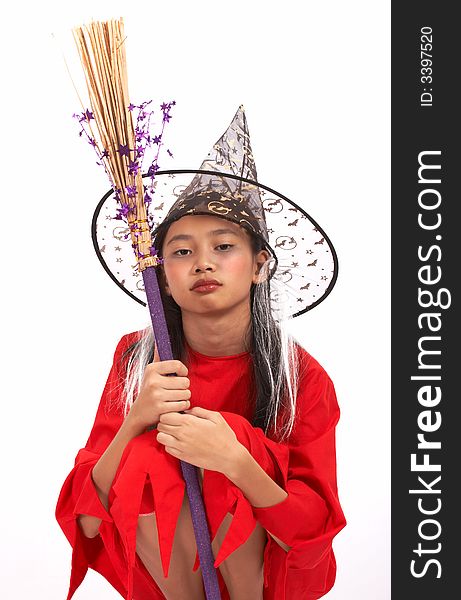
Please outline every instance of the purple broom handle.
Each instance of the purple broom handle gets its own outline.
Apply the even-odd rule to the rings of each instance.
[[[214,560],[203,501],[199,485],[197,468],[187,462],[180,460],[181,469],[186,485],[186,489],[189,501],[193,525],[204,586],[207,600],[220,600],[221,598],[217,574],[214,565]],[[156,343],[160,360],[173,360],[172,351],[155,267],[148,267],[142,271],[145,290]]]

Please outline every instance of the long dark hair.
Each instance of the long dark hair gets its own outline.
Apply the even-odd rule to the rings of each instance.
[[[260,273],[264,282],[251,285],[250,296],[251,317],[249,327],[245,334],[245,347],[252,359],[255,385],[255,409],[252,422],[253,426],[262,428],[266,434],[281,441],[290,435],[295,422],[296,402],[298,383],[299,345],[293,337],[286,332],[282,320],[279,324],[275,319],[271,307],[271,285],[276,288],[276,280],[268,277],[270,260],[263,264]],[[151,326],[142,332],[139,340],[135,342],[127,349],[122,358],[127,364],[127,370],[124,394],[124,414],[127,414],[137,394],[145,367],[154,357],[154,338]],[[187,354],[180,307],[165,290],[166,281],[162,264],[158,269],[158,281],[174,358],[187,364]],[[254,257],[264,248],[263,241],[245,228],[250,238],[251,247]],[[159,230],[153,244],[157,249],[162,250],[168,227]],[[283,318],[283,305],[279,311]]]

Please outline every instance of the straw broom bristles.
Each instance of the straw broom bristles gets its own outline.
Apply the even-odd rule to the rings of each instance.
[[[77,46],[84,72],[93,116],[103,149],[107,151],[107,156],[98,148],[105,168],[111,178],[113,186],[117,191],[120,202],[131,207],[126,216],[130,229],[132,243],[138,262],[140,272],[149,266],[155,266],[158,262],[156,257],[151,255],[152,242],[148,224],[141,170],[135,174],[129,172],[128,163],[135,160],[135,130],[129,104],[128,82],[123,19],[111,20],[105,22],[92,22],[88,25],[74,28],[73,33]],[[88,124],[96,147],[97,142],[91,128],[91,122],[88,118]]]

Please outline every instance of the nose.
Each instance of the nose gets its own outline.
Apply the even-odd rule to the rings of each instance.
[[[195,272],[208,271],[212,271],[215,269],[207,263],[206,262],[202,262],[196,265]]]
[[[197,254],[196,264],[195,268],[195,272],[206,271],[214,271],[214,264],[212,260],[210,260],[209,256],[206,250],[203,250]]]

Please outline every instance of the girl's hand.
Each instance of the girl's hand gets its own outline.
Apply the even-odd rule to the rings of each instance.
[[[213,411],[198,407],[194,407],[183,414],[173,412],[162,414],[157,429],[157,441],[165,446],[166,452],[182,460],[201,468],[217,471],[225,475],[232,470],[241,453],[242,447],[233,430],[219,412]]]
[[[180,360],[171,360],[161,361],[155,348],[154,362],[147,365],[143,377],[139,393],[127,416],[127,420],[134,424],[139,430],[159,423],[160,414],[183,411],[190,406],[191,391],[189,389],[190,381],[187,377],[188,369]],[[178,376],[167,376],[175,372]]]

